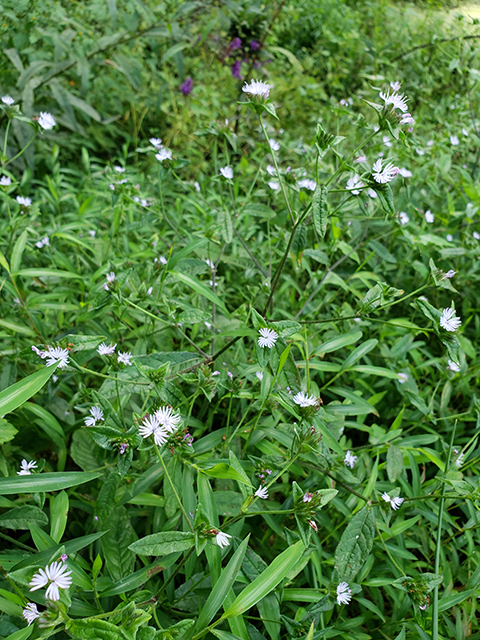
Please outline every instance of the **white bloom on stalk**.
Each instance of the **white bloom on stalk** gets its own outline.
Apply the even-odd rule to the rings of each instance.
[[[367,189],[367,194],[368,194],[370,198],[374,199],[378,197],[376,192],[374,189],[370,188]]]
[[[393,91],[397,92],[399,91],[401,87],[401,83],[398,81],[391,81],[390,83],[390,87],[394,90]]]
[[[264,375],[262,371],[257,371],[255,375],[256,375],[256,376],[260,382],[264,379],[263,378]]]
[[[59,368],[62,369],[66,368],[68,366],[69,358],[69,353],[68,349],[64,349],[60,347],[51,347],[50,345],[45,353],[46,360],[46,366],[50,366],[57,363]]]
[[[313,520],[307,520],[307,524],[316,532],[318,532],[318,527],[317,523]]]
[[[449,359],[447,368],[452,371],[455,372],[460,372],[460,365],[453,361]]]
[[[205,261],[208,267],[213,271],[215,270],[215,265],[213,261],[209,259],[206,259]]]
[[[409,110],[407,105],[408,99],[405,95],[397,93],[396,91],[391,92],[387,90],[387,93],[381,92],[379,94],[380,98],[384,100],[386,106],[387,105],[391,104],[393,109],[398,109],[404,113],[405,113]]]
[[[11,96],[7,95],[1,98],[2,102],[8,106],[11,106],[15,102],[13,98]]]
[[[279,151],[280,149],[280,145],[276,140],[272,139],[270,139],[269,142],[270,146],[273,151]]]
[[[250,95],[263,97],[266,100],[269,96],[270,88],[271,88],[269,84],[261,80],[251,80],[250,83],[245,83],[243,87],[242,86],[242,91]]]
[[[162,147],[156,155],[155,153],[155,157],[159,162],[163,162],[163,161],[172,159],[172,151],[164,147]]]
[[[400,222],[402,226],[403,226],[409,222],[409,217],[407,213],[405,212],[400,212],[399,215]]]
[[[337,604],[340,605],[344,604],[347,605],[351,602],[351,594],[352,592],[347,582],[341,582],[337,587],[336,594],[337,592]]]
[[[372,175],[374,180],[379,183],[384,184],[391,182],[394,179],[398,172],[398,168],[396,167],[390,162],[383,166],[383,162],[382,159],[377,159],[372,168]]]
[[[446,272],[442,278],[442,280],[446,279],[450,279],[454,277],[455,276],[457,272],[451,269],[450,270]]]
[[[123,173],[125,172],[125,168],[117,165],[113,167],[115,171],[119,173]]]
[[[450,141],[453,147],[459,145],[459,139],[457,135],[451,135],[450,137]]]
[[[353,455],[351,451],[347,450],[344,460],[344,465],[353,469],[358,458],[358,456]]]
[[[168,261],[167,260],[164,256],[160,256],[158,260],[159,260],[159,261],[162,265],[166,265]]]
[[[272,190],[277,191],[280,187],[280,186],[279,182],[275,181],[270,181],[269,180],[268,185]]]
[[[259,498],[263,499],[267,499],[268,497],[268,492],[267,488],[263,487],[259,487],[255,493],[254,495]]]
[[[317,403],[317,399],[314,395],[309,395],[301,391],[296,394],[293,398],[294,402],[301,407],[306,407],[313,406]]]
[[[39,115],[38,121],[39,125],[45,130],[49,130],[56,126],[56,122],[54,118],[50,113],[46,112],[40,112],[40,117]]]
[[[317,185],[315,181],[311,179],[303,179],[298,182],[298,187],[303,188],[313,191],[315,191]]]
[[[171,406],[165,406],[160,408],[155,411],[155,416],[158,420],[162,427],[166,429],[168,432],[173,433],[177,429],[180,422],[181,422],[181,418],[180,414],[174,412]]]
[[[36,247],[41,249],[42,248],[45,246],[50,246],[49,237],[47,236],[46,235],[43,239],[35,243],[35,245]]]
[[[95,238],[96,234],[96,230],[89,230],[88,232],[91,237],[94,238]]]
[[[459,453],[455,461],[455,465],[459,468],[464,464],[464,460],[465,454],[463,453]],[[455,453],[457,453],[457,450],[454,450]]]
[[[1,176],[0,181],[0,185],[3,186],[9,186],[11,183],[11,178],[8,176]]]
[[[268,164],[266,168],[267,173],[271,176],[275,176],[276,174],[276,168],[273,166],[269,164]]]
[[[434,222],[434,216],[431,212],[430,210],[427,210],[424,215],[426,222],[430,224]]]
[[[382,139],[384,145],[388,147],[392,147],[392,143],[390,140],[389,136],[385,135]]]
[[[158,149],[160,149],[162,145],[162,139],[153,137],[149,139],[149,141],[152,145]]]
[[[389,493],[384,492],[381,497],[385,501],[390,504],[392,509],[394,510],[398,510],[403,503],[404,502],[404,498],[398,497],[391,498],[388,494]]]
[[[413,175],[411,171],[406,168],[403,167],[398,169],[398,173],[403,177],[405,178],[409,178]]]
[[[224,548],[230,545],[230,541],[229,540],[232,536],[228,534],[219,531],[216,535],[216,544],[222,548]]]
[[[47,565],[44,570],[40,568],[38,572],[34,574],[29,584],[31,587],[30,591],[34,591],[48,585],[45,597],[48,600],[56,601],[60,599],[59,589],[68,589],[72,583],[72,579],[70,575],[73,571],[68,571],[68,566],[62,562],[53,562],[51,565]]]
[[[97,352],[101,355],[105,355],[109,356],[114,354],[117,345],[116,344],[110,344],[108,347],[105,343],[101,343],[97,349]]]
[[[348,179],[346,187],[347,190],[350,190],[353,195],[359,195],[364,185],[360,178],[356,173],[353,177]]]
[[[442,309],[442,313],[439,322],[441,327],[447,331],[452,332],[456,331],[461,325],[461,321],[460,317],[455,316],[455,309],[451,308]]]
[[[20,466],[20,471],[16,474],[22,476],[27,475],[31,475],[31,470],[37,468],[37,463],[34,461],[27,462],[27,460],[23,459]]]
[[[397,374],[398,378],[398,382],[401,384],[403,384],[408,381],[408,375],[404,373],[401,372]]]
[[[415,122],[414,118],[412,117],[410,113],[407,112],[402,115],[400,119],[400,125],[410,124],[414,124]]]
[[[224,178],[225,177],[227,179],[233,179],[233,170],[230,166],[220,167],[220,172]]]
[[[477,240],[480,240],[480,234],[476,231],[475,230],[472,234],[473,238]]]
[[[32,202],[30,198],[28,197],[17,196],[16,199],[19,205],[27,207],[31,206]]]
[[[262,348],[272,348],[275,344],[278,338],[277,332],[272,329],[266,328],[259,329],[260,336],[258,339],[258,345]]]
[[[142,424],[139,427],[139,432],[141,436],[145,439],[152,435],[154,436],[154,441],[157,446],[161,446],[168,440],[169,434],[166,428],[162,426],[157,416],[155,414],[145,417]]]
[[[33,623],[35,619],[39,618],[41,614],[38,611],[36,603],[28,603],[23,610],[22,615],[27,622],[29,627]]]
[[[359,155],[354,161],[354,163],[363,163],[367,162],[367,159],[365,155]]]
[[[466,137],[470,136],[469,135],[469,132],[464,128],[462,128],[462,134]]]
[[[104,418],[103,410],[98,407],[92,406],[89,411],[91,415],[85,418],[84,422],[87,427],[95,426],[97,421],[102,421]]]
[[[117,362],[126,365],[132,365],[132,363],[130,360],[132,356],[131,352],[123,352],[123,353],[119,351],[117,357]]]

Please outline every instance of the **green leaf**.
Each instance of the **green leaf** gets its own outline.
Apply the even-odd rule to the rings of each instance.
[[[323,442],[331,449],[339,455],[343,457],[345,454],[345,452],[332,434],[328,428],[318,416],[313,417],[314,426],[322,435]]]
[[[325,186],[321,186],[317,184],[312,200],[312,206],[313,220],[316,231],[322,239],[326,236],[327,223],[327,200],[328,192]]]
[[[20,267],[22,257],[26,244],[28,236],[28,232],[26,229],[19,237],[15,243],[12,251],[11,258],[11,269],[13,273],[16,273]]]
[[[34,630],[34,626],[28,626],[15,632],[7,636],[5,640],[27,640],[30,636]]]
[[[233,224],[231,215],[229,211],[223,209],[218,211],[217,218],[217,223],[219,226],[225,243],[230,244],[233,238]]]
[[[392,483],[396,481],[401,474],[404,466],[403,461],[403,453],[399,448],[392,444],[390,444],[387,453],[387,474],[389,479]]]
[[[370,339],[365,342],[353,350],[343,363],[342,368],[343,370],[347,369],[357,361],[373,349],[378,343],[378,339]]]
[[[10,267],[7,260],[6,259],[2,252],[0,250],[0,265],[4,267],[6,271],[10,274]]]
[[[57,496],[51,499],[51,520],[50,537],[57,543],[59,543],[65,531],[67,523],[69,506],[69,500],[68,495],[65,491],[61,491]]]
[[[18,430],[6,420],[0,417],[0,445],[10,441],[14,439],[15,436],[18,432]]]
[[[343,533],[335,552],[335,566],[341,581],[352,582],[357,574],[360,570],[367,559],[372,549],[375,532],[374,516],[370,508],[364,506],[360,511],[353,516]]]
[[[246,484],[252,486],[249,480],[246,480],[245,477],[232,467],[226,463],[219,463],[212,468],[208,469],[203,469],[204,473],[210,476],[223,479],[231,479],[235,480],[240,483]]]
[[[62,472],[60,473],[50,473],[34,474],[27,476],[23,476],[0,478],[0,495],[7,495],[56,491],[85,483],[95,479],[102,475],[102,472]]]
[[[213,291],[198,280],[186,274],[176,271],[171,273],[176,279],[181,281],[190,287],[200,295],[205,297],[216,305],[216,307],[222,311],[226,316],[230,315],[221,299]]]
[[[329,340],[317,347],[311,355],[312,356],[322,356],[327,353],[335,351],[343,347],[354,343],[358,341],[363,335],[361,331],[355,330]]]
[[[194,535],[188,532],[172,531],[167,531],[153,534],[145,537],[135,542],[129,546],[129,549],[138,555],[147,556],[164,556],[173,553],[186,551],[192,547],[195,543]]]
[[[131,524],[127,509],[123,506],[117,506],[108,512],[108,517],[103,519],[103,526],[110,528],[103,537],[101,542],[106,566],[111,577],[115,581],[119,581],[133,572],[135,565],[135,553],[128,547],[136,540],[137,536]]]
[[[42,510],[34,506],[22,506],[11,509],[0,516],[0,527],[7,529],[20,530],[29,530],[30,525],[34,524],[40,527],[48,525],[48,518]]]
[[[305,549],[303,543],[299,541],[288,548],[277,557],[273,561],[266,570],[262,572],[259,576],[238,595],[234,601],[223,614],[222,619],[237,616],[246,611],[252,607],[275,588],[288,574],[302,556]]]
[[[130,639],[119,626],[103,620],[87,619],[70,620],[66,623],[65,628],[72,637],[81,640],[113,640]]]
[[[13,411],[23,404],[43,387],[53,374],[59,364],[54,364],[48,367],[44,367],[35,373],[12,385],[0,393],[0,415],[3,416]]]
[[[65,278],[79,279],[83,280],[85,278],[78,274],[67,271],[58,270],[52,269],[23,269],[11,274],[15,277],[19,276],[24,277],[38,278],[39,279],[44,277]]]

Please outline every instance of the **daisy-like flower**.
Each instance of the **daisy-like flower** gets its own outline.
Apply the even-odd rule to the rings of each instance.
[[[337,604],[340,605],[344,604],[347,605],[351,602],[351,594],[352,592],[347,582],[341,582],[337,587],[336,591],[337,595]]]
[[[22,476],[27,475],[31,475],[31,470],[37,468],[37,463],[34,461],[27,462],[27,460],[23,459],[20,466],[20,471],[16,474]]]
[[[95,426],[97,421],[102,421],[104,418],[103,410],[98,407],[92,406],[89,411],[91,415],[85,418],[84,422],[87,427]]]
[[[8,106],[11,106],[15,102],[13,98],[11,96],[7,95],[1,98],[2,102]]]
[[[277,332],[272,329],[266,328],[259,329],[260,336],[258,339],[258,345],[262,348],[272,348],[275,344],[278,338]]]
[[[158,149],[160,149],[162,145],[162,139],[153,137],[149,139],[149,141],[152,145]]]
[[[54,118],[50,113],[46,112],[40,112],[40,117],[39,115],[38,121],[39,125],[45,130],[49,130],[56,126],[56,122]]]
[[[69,353],[68,349],[64,349],[59,347],[53,347],[49,346],[46,355],[46,366],[49,366],[58,363],[58,368],[63,369],[68,366],[69,358]]]
[[[382,497],[383,500],[387,502],[391,502],[391,499],[387,492],[384,492],[381,497]]]
[[[426,222],[430,224],[434,222],[434,216],[430,210],[427,210],[424,215]]]
[[[267,488],[263,487],[259,487],[255,493],[254,495],[259,498],[263,499],[267,499],[268,497],[268,492]]]
[[[266,100],[269,96],[270,88],[271,88],[269,84],[261,80],[253,80],[249,83],[245,83],[243,87],[242,86],[242,91],[250,95],[262,97]]]
[[[224,178],[225,177],[227,179],[233,179],[233,170],[230,166],[220,167],[220,172]]]
[[[303,179],[298,182],[298,186],[301,188],[304,188],[311,191],[315,191],[317,185],[315,181],[311,179]]]
[[[456,331],[461,325],[461,321],[460,317],[455,316],[455,309],[451,308],[442,309],[442,313],[440,319],[440,326],[447,331],[452,332]]]
[[[293,401],[301,407],[306,407],[313,406],[317,403],[317,399],[314,395],[309,395],[301,391],[293,397]]]
[[[397,92],[399,91],[401,87],[401,83],[398,81],[392,81],[391,83],[390,81],[390,86],[393,90],[393,91]]]
[[[172,407],[168,406],[165,406],[160,408],[155,411],[155,416],[159,422],[159,424],[169,432],[172,433],[177,429],[181,421],[181,416],[173,411]]]
[[[279,182],[275,181],[270,181],[269,180],[268,185],[272,190],[277,191],[280,187],[280,186]]]
[[[42,248],[45,246],[50,246],[49,237],[47,236],[46,235],[43,239],[35,243],[35,246],[38,248]]]
[[[344,458],[344,464],[352,469],[353,469],[358,458],[358,456],[353,455],[351,451],[349,450],[348,449]]]
[[[219,531],[216,535],[216,544],[222,548],[224,548],[230,545],[230,541],[229,540],[232,536],[223,532]]]
[[[459,145],[459,139],[457,135],[451,135],[450,137],[450,141],[453,147]]]
[[[257,371],[255,375],[256,375],[256,376],[260,382],[264,379],[263,378],[264,375],[262,371]]]
[[[96,230],[89,230],[88,232],[91,237],[94,238],[95,238],[96,234]]]
[[[398,382],[401,384],[403,384],[408,381],[408,375],[404,373],[401,372],[397,374],[398,378]]]
[[[398,173],[403,177],[405,178],[409,178],[413,175],[411,171],[406,168],[403,167],[398,169]]]
[[[273,166],[269,164],[268,164],[266,168],[267,173],[271,176],[275,176],[276,174],[276,168]]]
[[[382,167],[383,163],[382,159],[377,159],[372,168],[372,173],[373,179],[377,182],[381,184],[385,184],[390,182],[394,179],[398,172],[398,168],[396,167],[390,162],[383,166]]]
[[[276,140],[272,139],[269,140],[270,148],[274,151],[279,151],[280,149],[280,145]]]
[[[118,364],[119,363],[121,363],[125,365],[132,365],[132,363],[130,360],[132,356],[131,352],[123,352],[123,353],[119,351],[117,357]]]
[[[108,356],[112,355],[115,351],[117,345],[116,344],[110,344],[108,347],[105,343],[101,343],[97,348],[97,352],[101,355],[108,355]]]
[[[459,372],[461,368],[460,369],[460,365],[455,362],[451,360],[448,360],[448,364],[447,368],[450,370],[454,372]]]
[[[455,276],[457,272],[451,269],[445,273],[442,279],[450,279],[454,277]]]
[[[316,532],[318,532],[318,528],[317,523],[313,520],[307,520],[307,524]]]
[[[28,197],[17,196],[16,199],[17,202],[22,206],[28,207],[31,206],[32,202],[30,198]]]
[[[400,119],[400,125],[410,124],[414,124],[415,122],[414,118],[412,117],[410,113],[407,112],[402,115]]]
[[[68,567],[65,563],[61,562],[54,562],[50,565],[47,565],[44,570],[40,567],[38,573],[34,574],[29,584],[31,587],[30,591],[34,591],[48,585],[45,597],[48,600],[56,601],[60,599],[59,589],[68,589],[72,583],[72,579],[70,575],[73,571],[68,571]]]
[[[154,441],[157,446],[161,446],[167,442],[170,433],[160,422],[157,416],[154,414],[144,418],[142,425],[139,426],[139,433],[143,438],[147,438],[152,435],[154,436]]]
[[[119,173],[123,173],[125,172],[125,168],[117,165],[113,167],[115,171]]]
[[[359,195],[361,192],[364,185],[360,178],[356,173],[354,176],[348,179],[346,187],[347,190],[350,190],[353,195]]]
[[[307,492],[303,495],[302,500],[302,502],[305,503],[310,503],[313,498],[313,493]]]
[[[398,497],[391,498],[388,494],[389,493],[384,492],[381,497],[385,501],[389,503],[390,503],[392,509],[394,510],[398,510],[403,503],[404,502],[404,498]]]
[[[452,242],[453,240],[453,236],[450,234],[448,234],[446,235],[446,239],[448,242]]]
[[[108,283],[112,283],[115,280],[116,276],[115,271],[114,273],[113,271],[106,274],[106,279]]]
[[[477,240],[480,240],[480,234],[476,231],[475,230],[472,234],[473,238]]]
[[[163,161],[172,159],[172,151],[164,147],[162,147],[156,155],[155,153],[155,157],[159,162],[163,162]]]
[[[22,610],[22,615],[27,622],[29,627],[33,623],[35,619],[39,618],[41,614],[38,611],[36,603],[27,603],[26,607]]]
[[[387,105],[391,104],[393,109],[398,109],[404,113],[408,112],[408,108],[407,104],[408,100],[405,95],[397,93],[396,91],[391,92],[387,90],[387,93],[381,92],[379,94],[380,98],[384,100],[386,106]]]
[[[8,176],[1,176],[0,181],[0,186],[9,186],[11,183],[11,178]]]

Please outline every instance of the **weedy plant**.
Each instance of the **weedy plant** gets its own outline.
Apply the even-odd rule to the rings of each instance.
[[[45,145],[60,125],[52,113],[26,114],[11,96],[2,97],[2,282],[0,428],[1,553],[0,636],[16,640],[47,637],[115,640],[339,638],[476,638],[475,602],[479,591],[477,441],[478,423],[475,296],[479,279],[480,235],[474,142],[479,140],[467,119],[471,92],[462,103],[462,122],[424,142],[413,106],[398,80],[373,77],[359,104],[345,97],[299,139],[282,129],[284,106],[276,95],[276,81],[247,78],[229,116],[203,130],[205,157],[195,166],[199,151],[167,145],[151,131],[108,164],[83,147],[80,170],[62,166],[59,147],[53,144],[44,177],[33,179],[20,161],[39,140]],[[246,13],[227,32],[231,44],[211,43],[216,55],[232,62],[231,74],[239,76],[246,39],[253,38],[252,67],[265,41]],[[11,157],[9,134],[21,125],[32,133]]]

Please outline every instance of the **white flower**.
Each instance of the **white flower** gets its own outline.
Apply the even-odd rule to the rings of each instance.
[[[9,186],[11,183],[11,178],[8,176],[2,176],[0,179],[0,185],[3,186]]]
[[[421,156],[425,155],[425,151],[421,149],[417,148],[415,150],[417,154]]]
[[[401,384],[403,384],[408,381],[408,375],[404,373],[400,372],[397,374],[398,378],[398,382]]]
[[[220,172],[224,178],[225,177],[227,179],[233,179],[233,170],[230,166],[220,167]]]
[[[386,106],[387,105],[391,104],[394,109],[398,109],[405,113],[409,110],[407,105],[408,99],[405,95],[398,94],[395,90],[391,95],[389,91],[386,93],[380,92],[379,94],[380,98],[384,100]]]
[[[337,592],[337,604],[340,605],[344,604],[348,605],[351,600],[351,594],[352,592],[347,582],[341,582],[337,587],[336,594]]]
[[[97,352],[101,355],[111,355],[115,352],[116,344],[110,344],[108,347],[105,343],[101,343],[97,349]]]
[[[114,273],[113,271],[106,274],[106,279],[108,283],[112,283],[115,280],[116,276],[115,271]]]
[[[303,179],[298,182],[298,187],[303,188],[313,191],[315,191],[317,185],[315,181],[310,179]]]
[[[125,172],[125,168],[122,167],[117,165],[113,167],[115,171],[119,173],[123,173]]]
[[[389,136],[385,135],[382,139],[384,145],[388,147],[392,147],[392,143],[390,140]]]
[[[348,179],[346,187],[347,190],[350,190],[353,195],[359,195],[364,185],[357,174],[356,173],[353,177]]]
[[[428,146],[426,147],[430,147],[434,145],[434,140],[432,139],[428,141],[427,141],[426,145]]]
[[[258,339],[258,345],[262,348],[272,348],[275,344],[278,338],[278,334],[272,329],[264,328],[259,329],[260,336]]]
[[[402,226],[403,226],[409,222],[409,217],[407,213],[405,212],[400,212],[399,215],[400,222]]]
[[[216,535],[216,544],[222,548],[224,548],[230,545],[229,538],[233,537],[232,536],[223,532],[219,531]]]
[[[165,406],[160,408],[155,411],[154,415],[159,422],[159,424],[169,432],[172,433],[177,429],[180,422],[181,422],[181,418],[180,414],[174,412],[171,406]]]
[[[313,493],[307,492],[303,495],[302,500],[303,503],[308,503],[312,501],[313,497]]]
[[[103,285],[103,287],[105,291],[109,291],[109,287],[107,283],[105,282]]]
[[[245,83],[243,87],[242,86],[242,91],[248,94],[256,96],[260,96],[266,99],[268,98],[270,89],[271,88],[269,84],[261,80],[253,80],[249,83]]]
[[[172,157],[172,151],[164,147],[162,147],[159,152],[155,154],[155,158],[160,162],[164,161],[165,160],[170,160]]]
[[[425,217],[426,222],[430,224],[434,222],[434,216],[431,212],[430,210],[427,210],[424,215]]]
[[[198,182],[199,181],[195,181],[194,183],[194,187],[197,192],[200,192],[201,190],[200,186]]]
[[[28,626],[33,623],[35,619],[39,618],[41,614],[38,611],[36,603],[27,603],[26,607],[22,610],[22,615],[28,623]]]
[[[460,370],[460,365],[453,361],[449,359],[447,368],[454,372],[459,372]]]
[[[47,357],[47,353],[46,351],[42,351],[37,347],[34,345],[32,345],[31,348],[37,355],[43,359],[44,359]]]
[[[205,261],[207,265],[212,271],[215,270],[215,265],[212,260],[208,259],[205,260]]]
[[[464,128],[462,128],[462,132],[465,137],[468,137],[469,136],[469,132]]]
[[[40,112],[40,117],[39,115],[38,121],[39,125],[45,130],[49,130],[53,128],[56,124],[56,122],[54,118],[50,113],[46,112]]]
[[[119,351],[117,357],[118,364],[119,363],[121,363],[125,365],[132,365],[131,361],[130,360],[132,356],[133,355],[129,352],[123,352],[123,353]]]
[[[293,401],[301,407],[305,407],[314,406],[317,402],[317,398],[311,394],[311,396],[303,392],[299,392],[293,397]]]
[[[367,194],[368,194],[370,198],[374,199],[378,197],[378,196],[375,190],[371,188],[368,188],[367,190]]]
[[[464,464],[464,460],[465,454],[463,453],[459,453],[455,461],[455,465],[459,468]],[[457,451],[458,450],[454,450],[455,454]]]
[[[446,240],[449,242],[451,242],[453,240],[453,236],[451,234],[447,234],[446,236]]]
[[[391,499],[388,493],[384,492],[381,497],[382,497],[383,500],[387,502],[391,502]]]
[[[158,259],[161,264],[166,265],[168,261],[167,260],[164,256],[160,256],[159,259]]]
[[[149,139],[149,141],[152,145],[158,149],[160,149],[162,145],[162,139],[153,137]]]
[[[29,584],[32,588],[29,591],[34,591],[47,585],[49,585],[45,594],[45,598],[54,601],[60,600],[59,588],[64,589],[68,589],[71,585],[73,579],[69,576],[73,571],[67,571],[68,567],[64,562],[54,562],[50,565],[47,565],[44,570],[40,568],[38,573],[34,574]]]
[[[447,331],[452,332],[456,331],[461,325],[461,321],[460,317],[455,316],[455,310],[452,308],[447,308],[442,310],[442,313],[440,319],[440,326]]]
[[[84,421],[84,422],[87,427],[94,426],[96,425],[96,422],[104,419],[103,416],[104,416],[103,411],[98,407],[94,406],[89,409],[91,416],[86,417]]]
[[[276,168],[273,166],[269,164],[268,164],[266,168],[267,173],[271,176],[275,176],[276,174]]]
[[[394,179],[398,172],[398,168],[394,166],[391,162],[387,163],[383,168],[382,165],[383,161],[379,158],[374,164],[372,170],[372,175],[374,180],[379,183],[383,184],[388,183]]]
[[[262,371],[257,371],[256,374],[255,374],[259,381],[262,381],[264,375]]]
[[[459,139],[457,135],[451,135],[450,137],[450,141],[453,146],[459,145]]]
[[[17,196],[16,199],[18,203],[19,204],[24,206],[27,207],[31,206],[32,202],[30,198],[28,197]]]
[[[359,155],[354,161],[354,163],[365,163],[367,160],[366,156],[364,155]]]
[[[353,455],[351,451],[347,450],[344,460],[344,464],[352,469],[353,469],[358,458],[357,456]]]
[[[91,237],[94,238],[96,235],[96,231],[94,230],[89,230],[88,232]]]
[[[479,240],[480,238],[480,234],[478,232],[474,231],[472,234],[473,238],[477,240]]]
[[[404,498],[399,497],[395,497],[391,499],[390,503],[393,510],[398,510],[403,503],[404,502]]]
[[[147,295],[151,295],[153,291],[153,286],[150,286],[147,290]]]
[[[271,189],[275,191],[279,189],[280,187],[280,186],[279,182],[275,181],[270,181],[269,180],[268,185]]]
[[[307,520],[307,522],[312,529],[316,532],[318,532],[318,528],[317,523],[313,520]]]
[[[268,492],[267,488],[263,487],[259,487],[255,493],[254,495],[259,498],[263,499],[267,499],[268,497]]]
[[[63,349],[59,347],[53,347],[49,346],[46,355],[47,360],[45,365],[48,366],[58,363],[58,368],[63,369],[67,367],[69,360],[69,352],[67,348]]]
[[[403,167],[398,169],[398,173],[403,177],[405,178],[409,178],[413,175],[411,171]]]
[[[397,92],[399,91],[401,87],[401,83],[398,81],[391,81],[390,83],[390,87],[394,90],[393,91]]]
[[[21,463],[21,470],[16,474],[21,476],[26,475],[31,475],[31,470],[37,468],[37,463],[34,461],[27,462],[27,460],[23,459]]]
[[[35,243],[35,246],[38,248],[42,248],[45,246],[50,246],[49,237],[47,236],[46,235],[43,239]]]
[[[270,139],[269,142],[270,146],[273,151],[279,151],[280,147],[279,143],[273,139]]]
[[[450,279],[454,277],[455,276],[457,272],[451,269],[450,270],[446,272],[442,278],[442,280],[446,279]]]
[[[409,124],[414,124],[415,122],[414,118],[412,117],[410,113],[407,112],[402,115],[400,119],[400,125]]]
[[[13,98],[11,96],[7,95],[1,98],[2,102],[8,106],[11,106],[15,102]]]

